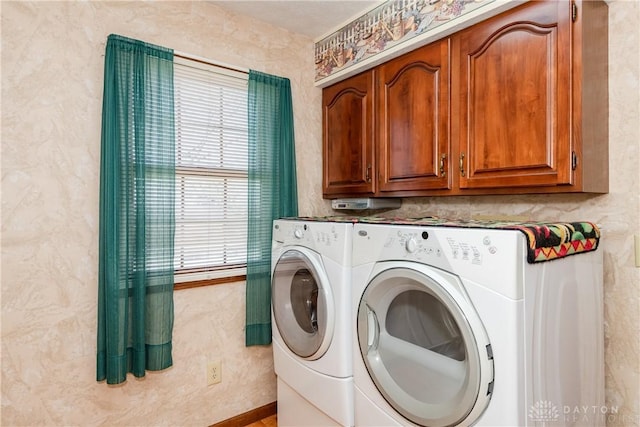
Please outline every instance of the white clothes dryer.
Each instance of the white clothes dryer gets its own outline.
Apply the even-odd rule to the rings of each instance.
[[[277,379],[278,426],[352,426],[354,422],[351,342],[352,338],[350,309],[351,299],[351,250],[353,225],[349,223],[326,222],[285,219],[274,221],[273,231],[272,287],[273,350],[275,371]]]
[[[482,229],[385,224],[355,224],[353,237],[352,302],[355,422],[356,426],[423,426],[436,427],[460,425],[494,426],[574,425],[565,408],[587,407],[604,408],[604,360],[602,290],[602,251],[592,251],[547,262],[531,264],[526,261],[527,240],[522,232],[515,230]],[[580,425],[605,425],[598,412],[580,421]]]

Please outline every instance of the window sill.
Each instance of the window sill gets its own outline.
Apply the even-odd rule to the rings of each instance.
[[[236,267],[218,269],[206,271],[182,271],[174,275],[174,290],[179,290],[230,283],[246,281],[246,265],[234,266]]]
[[[217,285],[237,282],[246,281],[246,275],[239,275],[237,276],[223,277],[200,280],[196,280],[184,282],[176,283],[174,285],[174,291],[195,288],[200,287]]]

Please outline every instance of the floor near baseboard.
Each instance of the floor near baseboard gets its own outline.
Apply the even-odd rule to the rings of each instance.
[[[277,415],[272,415],[268,417],[267,417],[256,422],[250,424],[245,427],[277,427]]]

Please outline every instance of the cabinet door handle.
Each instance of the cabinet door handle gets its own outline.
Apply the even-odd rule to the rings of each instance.
[[[446,154],[441,154],[440,161],[440,173],[441,177],[445,177],[446,175],[445,166]]]
[[[366,170],[366,182],[370,183],[371,181],[371,164],[368,164]]]
[[[461,176],[465,177],[464,162],[465,154],[463,153],[460,154],[459,164]]]

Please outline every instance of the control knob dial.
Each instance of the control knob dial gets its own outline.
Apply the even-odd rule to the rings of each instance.
[[[410,253],[414,253],[417,250],[418,244],[415,238],[414,237],[410,237],[405,243],[405,247],[406,251]]]

